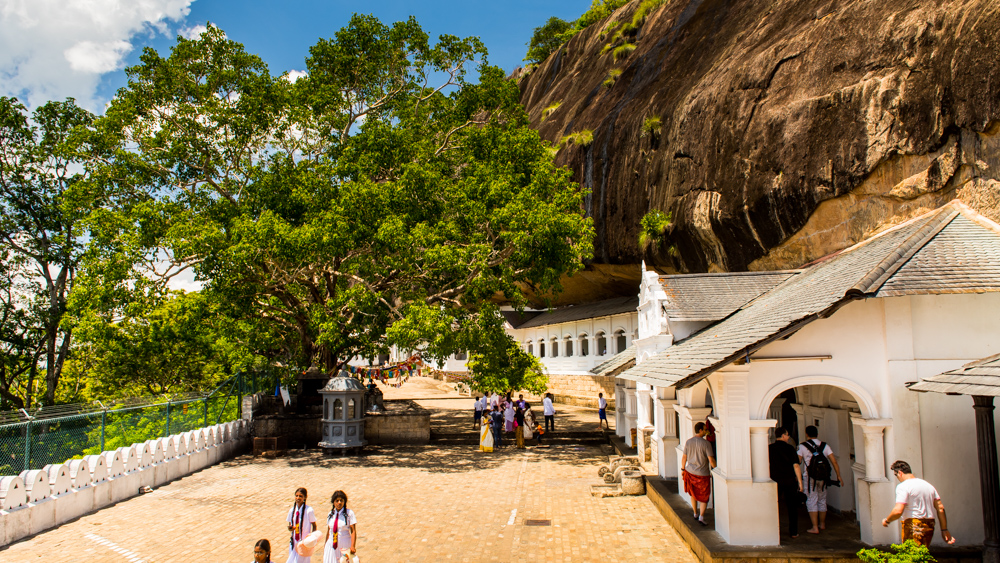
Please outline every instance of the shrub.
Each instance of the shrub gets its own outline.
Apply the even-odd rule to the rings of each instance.
[[[529,62],[536,63],[543,61],[563,44],[562,35],[568,31],[572,24],[557,17],[553,16],[542,26],[535,28],[531,39],[527,44],[529,48],[524,60]]]
[[[857,556],[863,563],[933,563],[937,560],[930,553],[927,547],[920,544],[912,540],[907,540],[901,544],[894,544],[890,546],[890,551],[883,551],[876,548],[863,549],[857,552]]]
[[[665,0],[643,0],[633,16],[631,23],[631,28],[638,28],[642,26],[650,13],[657,8],[665,3]]]
[[[621,58],[625,57],[631,53],[636,49],[636,45],[632,43],[626,43],[619,46],[614,49],[613,54],[614,60],[617,61]]]
[[[651,136],[655,137],[659,135],[661,128],[661,121],[659,116],[654,115],[646,118],[643,123],[641,130],[641,137]]]
[[[658,244],[662,241],[663,235],[670,226],[672,221],[672,217],[670,213],[665,213],[659,210],[652,210],[643,217],[640,222],[640,226],[639,243],[640,247],[645,247],[654,242]]]

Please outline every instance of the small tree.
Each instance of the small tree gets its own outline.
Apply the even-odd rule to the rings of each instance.
[[[529,48],[524,61],[531,63],[539,63],[545,60],[548,56],[562,45],[564,41],[563,36],[570,28],[572,24],[553,15],[544,25],[535,28],[531,39],[527,44]]]

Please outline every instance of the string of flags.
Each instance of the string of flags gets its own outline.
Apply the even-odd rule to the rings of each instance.
[[[367,378],[370,382],[376,380],[380,381],[384,384],[396,388],[400,387],[408,381],[410,377],[419,376],[421,369],[427,369],[426,365],[419,356],[416,355],[403,362],[393,365],[376,367],[346,366],[349,371],[363,380]],[[396,381],[389,381],[393,379]]]

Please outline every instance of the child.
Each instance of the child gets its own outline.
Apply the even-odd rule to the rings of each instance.
[[[328,530],[324,551],[323,563],[340,563],[342,552],[348,550],[351,555],[356,554],[356,541],[357,537],[356,526],[356,518],[354,512],[347,508],[347,495],[339,489],[331,496],[332,509],[327,518]]]
[[[266,539],[261,539],[254,545],[254,563],[271,563],[270,554],[271,549],[269,541]]]
[[[295,503],[288,513],[287,519],[288,529],[291,533],[289,553],[287,563],[309,563],[311,557],[300,556],[295,549],[296,545],[317,528],[316,519],[313,509],[305,504],[307,499],[307,489],[298,487],[295,492]]]

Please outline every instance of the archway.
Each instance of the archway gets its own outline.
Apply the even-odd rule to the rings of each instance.
[[[826,497],[827,509],[826,522],[827,530],[822,534],[860,539],[859,512],[854,469],[857,460],[856,434],[860,435],[860,429],[855,429],[855,420],[872,417],[875,413],[874,402],[867,392],[851,383],[828,377],[817,376],[791,379],[773,388],[765,395],[757,418],[777,420],[777,427],[788,429],[800,454],[806,449],[799,446],[806,440],[807,427],[816,427],[819,441],[829,446],[833,453],[832,457],[840,471],[840,486],[820,486],[821,492]],[[803,534],[812,524],[804,507],[800,507],[797,516],[799,534]],[[779,511],[780,535],[787,537],[789,516],[783,502]],[[809,469],[803,463],[800,470],[805,474]],[[775,432],[771,431],[771,442],[775,442]],[[830,477],[836,478],[836,471]]]

